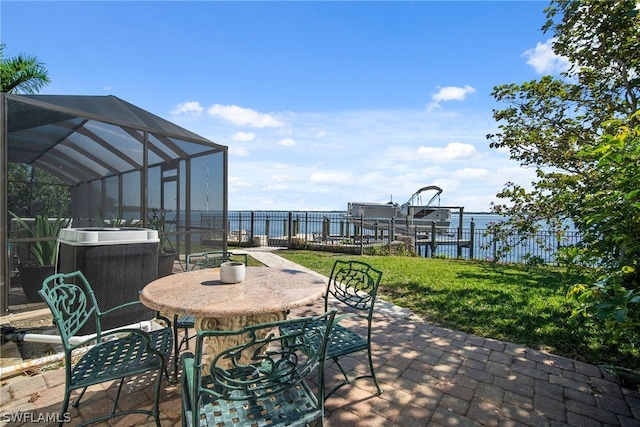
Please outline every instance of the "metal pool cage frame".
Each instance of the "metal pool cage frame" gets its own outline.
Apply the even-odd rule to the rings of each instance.
[[[0,93],[0,162],[3,172],[0,181],[0,296],[0,315],[7,314],[13,248],[29,240],[10,235],[12,226],[8,203],[8,168],[10,163],[18,163],[41,169],[59,178],[71,191],[71,218],[73,227],[98,227],[106,224],[149,227],[153,216],[160,212],[171,227],[159,233],[170,240],[178,254],[190,252],[193,238],[200,238],[202,230],[192,231],[192,211],[213,211],[220,220],[207,231],[215,246],[227,250],[227,193],[228,147],[213,142],[114,96],[36,95],[20,95]]]

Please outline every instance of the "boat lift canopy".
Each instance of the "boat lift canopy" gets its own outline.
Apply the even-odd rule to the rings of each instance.
[[[421,188],[413,194],[407,202],[406,205],[415,205],[414,201],[419,198],[421,193],[425,191],[429,191],[432,190],[437,192],[429,201],[425,206],[430,206],[437,198],[438,202],[438,206],[440,201],[440,195],[443,191],[443,189],[437,186],[433,185],[429,185]],[[417,204],[422,204],[421,202]]]

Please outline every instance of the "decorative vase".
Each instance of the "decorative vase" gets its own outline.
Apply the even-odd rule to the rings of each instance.
[[[19,267],[20,281],[26,298],[29,303],[43,302],[38,292],[42,287],[43,281],[51,275],[55,273],[55,265],[49,265],[43,266],[37,265],[23,265]]]
[[[229,261],[230,262],[225,262],[220,265],[220,280],[224,283],[238,283],[244,280],[245,274],[245,264],[241,262]]]
[[[165,250],[165,253],[158,254],[158,278],[164,277],[172,274],[173,270],[174,262],[176,258],[176,252],[174,251]]]

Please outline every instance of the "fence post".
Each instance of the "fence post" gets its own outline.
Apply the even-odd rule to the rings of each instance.
[[[255,212],[253,211],[251,211],[250,218],[251,223],[250,226],[250,237],[249,241],[251,244],[252,245],[254,241],[255,235],[254,236],[255,231],[254,226],[255,216]]]
[[[288,244],[288,248],[291,249],[292,247],[292,239],[293,225],[293,221],[292,219],[293,215],[291,211],[288,214],[288,225],[287,230]]]
[[[463,234],[462,230],[463,222],[463,216],[464,208],[460,206],[459,215],[459,222],[457,236],[457,242],[458,240],[457,249],[457,257],[460,258],[462,257],[462,248],[461,243]]]
[[[432,221],[431,226],[431,257],[433,257],[435,253],[437,247],[436,236],[436,228],[435,221]]]
[[[329,220],[327,216],[325,216],[323,220],[322,235],[322,240],[323,242],[327,242],[328,238],[329,228]]]
[[[395,239],[395,220],[396,219],[392,218],[388,221],[390,221],[389,243],[393,242]]]
[[[364,226],[364,214],[361,213],[360,218],[360,255],[363,255],[364,253],[364,232],[363,234]]]
[[[320,213],[316,216],[312,211],[304,215],[289,213],[290,220],[287,224],[287,211],[275,211],[276,229],[272,234],[270,228],[271,216],[274,212],[248,211],[250,218],[244,219],[244,212],[230,210],[225,222],[221,215],[209,213],[200,213],[200,228],[194,227],[191,236],[205,240],[219,240],[219,233],[228,232],[227,241],[242,243],[249,237],[254,245],[265,233],[267,240],[266,245],[271,247],[271,237],[277,238],[279,246],[286,246],[287,242],[282,240],[288,239],[292,245],[297,232],[305,232],[305,241],[312,242],[315,236],[320,239],[317,225],[318,219],[322,222],[322,240],[326,242],[340,233],[340,238],[332,242],[337,245],[349,244],[355,253],[367,254],[366,248],[371,247],[371,238],[376,239],[374,243],[390,247],[396,239],[396,221],[390,218],[371,223],[364,227],[367,217],[359,214],[360,219],[354,216],[346,220],[344,215]],[[464,257],[468,245],[467,259],[492,259],[495,263],[508,261],[523,262],[523,253],[531,248],[531,256],[539,256],[549,263],[558,261],[554,258],[559,248],[580,240],[578,234],[572,230],[565,235],[562,230],[548,230],[539,232],[536,238],[540,241],[540,245],[530,241],[511,254],[507,253],[503,256],[502,240],[497,237],[499,233],[488,228],[484,229],[485,219],[481,214],[481,222],[476,225],[474,216],[470,217],[470,228],[459,226],[457,232],[459,256]],[[439,254],[444,254],[449,250],[444,247],[437,253],[442,231],[436,224],[436,233],[429,224],[425,227],[414,227],[408,232],[415,240],[416,253],[426,257],[434,257]],[[331,228],[333,218],[340,223]],[[355,239],[361,239],[359,244],[355,243]],[[282,230],[280,223],[284,228],[284,233],[280,234]],[[451,241],[445,244],[455,244]]]
[[[493,244],[493,262],[498,262],[497,255],[497,239],[496,232],[494,229],[493,234],[492,242]]]
[[[475,229],[475,225],[473,217],[471,218],[470,229],[470,234],[469,251],[470,249],[469,255],[470,253],[469,259],[473,260],[474,259],[474,255]]]

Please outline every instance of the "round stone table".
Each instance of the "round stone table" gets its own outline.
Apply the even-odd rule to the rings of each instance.
[[[326,284],[320,277],[299,270],[264,267],[247,267],[244,281],[234,284],[226,284],[220,281],[219,268],[205,269],[169,275],[155,280],[144,287],[140,295],[140,301],[146,306],[164,314],[191,315],[196,317],[196,330],[235,330],[249,325],[284,320],[290,309],[312,303],[324,295]],[[233,343],[228,341],[230,337],[216,337],[216,339],[207,339],[203,348],[207,361],[221,349],[230,347]]]

